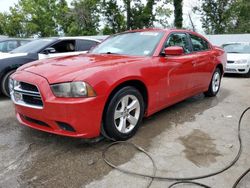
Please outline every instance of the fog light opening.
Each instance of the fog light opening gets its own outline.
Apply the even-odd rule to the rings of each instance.
[[[76,132],[74,128],[70,125],[66,123],[57,121],[56,123],[57,123],[61,130],[62,129],[63,130],[72,132]]]

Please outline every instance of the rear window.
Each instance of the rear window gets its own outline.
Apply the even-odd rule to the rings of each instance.
[[[222,46],[227,53],[239,53],[246,54],[250,54],[250,44],[238,43],[234,43],[230,44],[226,44],[222,45]]]
[[[55,41],[57,40],[55,39],[40,39],[33,41],[26,44],[15,49],[16,50],[10,51],[13,53],[38,53],[39,51]]]
[[[77,51],[89,51],[90,49],[98,44],[98,42],[89,40],[78,40],[77,43],[78,46]]]
[[[193,51],[197,52],[200,51],[204,51],[209,50],[209,45],[207,41],[202,38],[199,37],[194,35],[190,35],[193,48]]]

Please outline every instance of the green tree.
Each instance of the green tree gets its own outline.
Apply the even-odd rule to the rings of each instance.
[[[194,10],[200,12],[201,14],[201,18],[202,26],[207,34],[219,34],[228,33],[232,23],[235,15],[233,13],[233,6],[236,0],[200,0],[201,2],[201,6],[199,7],[195,7]]]
[[[139,0],[135,1],[134,0],[134,5],[131,9],[131,13],[132,17],[131,26],[132,29],[138,29],[148,27],[153,27],[153,23],[155,20],[155,15],[153,11],[154,6],[155,4],[155,0],[148,0],[146,4],[145,5]]]
[[[70,23],[68,27],[67,34],[68,35],[95,35],[99,32],[100,12],[100,1],[98,0],[74,0],[72,3],[73,8],[70,11],[68,16],[68,20]]]
[[[123,0],[126,13],[126,18],[127,20],[126,21],[127,25],[126,23],[127,27],[127,30],[130,30],[132,26],[131,19],[132,15],[131,10],[131,0]]]
[[[55,36],[60,34],[60,32],[63,33],[66,28],[65,21],[65,16],[69,9],[66,0],[48,0],[32,0],[20,0],[15,6],[10,8],[10,13],[5,14],[4,19],[5,25],[4,29],[4,33],[10,36],[19,37],[28,37],[34,35],[38,35],[42,37]]]
[[[231,27],[229,28],[229,32],[232,33],[250,33],[250,19],[249,15],[250,7],[250,1],[248,0],[237,0],[232,6],[232,13],[230,14],[234,15],[234,16],[231,22]]]
[[[156,11],[155,20],[156,24],[157,24],[165,28],[168,27],[169,27],[169,19],[168,19],[171,15],[172,14],[172,10],[171,10],[167,7],[162,6],[158,6],[157,8],[156,6]]]
[[[104,14],[105,20],[105,26],[103,30],[103,34],[109,35],[107,34],[113,34],[119,32],[124,31],[126,26],[125,27],[126,22],[125,21],[125,17],[122,12],[122,7],[118,6],[117,1],[115,0],[107,0],[109,1],[104,0],[102,3],[102,13]]]
[[[4,34],[5,34],[12,37],[23,37],[27,36],[27,32],[25,30],[25,26],[24,19],[25,19],[23,14],[20,14],[20,10],[18,6],[16,5],[15,7],[11,7],[10,10],[10,14],[5,13],[4,16]]]
[[[21,9],[21,14],[25,15],[26,27],[28,34],[39,34],[41,37],[54,36],[58,35],[59,30],[60,31],[61,27],[59,24],[63,22],[58,20],[64,17],[61,15],[65,14],[65,9],[67,9],[67,4],[65,0],[52,0],[48,1],[40,0],[22,0],[18,2]]]
[[[183,14],[182,7],[183,9],[182,5],[183,7],[182,3],[183,5],[183,0],[173,0],[174,8],[174,24],[176,28],[182,28],[183,24],[182,26],[183,22]]]
[[[142,0],[123,0],[126,14],[127,27],[128,31],[130,29],[138,29],[148,27],[153,27],[154,23],[154,21],[158,21],[156,19],[156,14],[158,14],[154,10],[156,7],[156,3],[161,1],[157,0],[149,0],[145,3],[144,4]]]
[[[0,35],[4,35],[5,33],[4,29],[5,25],[6,19],[5,15],[2,13],[0,13]]]

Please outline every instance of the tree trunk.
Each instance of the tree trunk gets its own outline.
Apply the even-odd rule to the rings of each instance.
[[[174,24],[176,28],[182,28],[183,17],[181,16],[183,16],[182,7],[183,0],[174,0],[174,14],[175,18],[174,20]]]

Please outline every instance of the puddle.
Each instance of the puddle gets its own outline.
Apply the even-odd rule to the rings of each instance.
[[[211,164],[216,162],[216,157],[221,156],[220,152],[216,149],[216,144],[214,143],[214,139],[212,139],[207,133],[200,131],[202,130],[195,129],[189,135],[182,137],[179,138],[185,148],[184,152],[186,156],[186,158],[198,166],[208,166]]]

